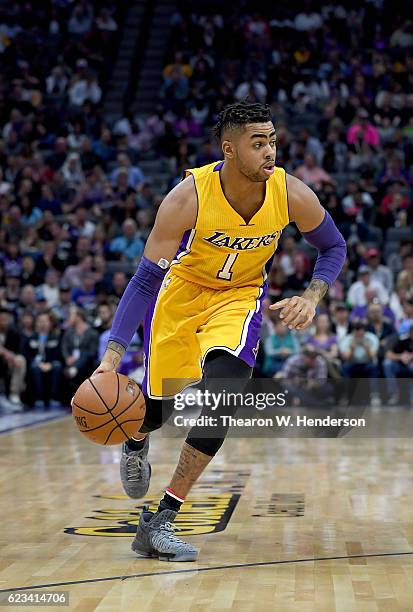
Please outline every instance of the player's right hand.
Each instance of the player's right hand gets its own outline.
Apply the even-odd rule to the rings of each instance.
[[[106,361],[102,361],[92,374],[91,377],[92,378],[100,374],[107,372],[116,371],[116,367],[115,367],[110,363]]]

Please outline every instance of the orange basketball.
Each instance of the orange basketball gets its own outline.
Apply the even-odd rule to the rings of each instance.
[[[107,372],[85,380],[77,390],[72,400],[72,413],[80,432],[93,442],[104,445],[112,445],[119,444],[131,438],[141,427],[145,414],[145,399],[137,383],[126,376],[115,372]]]

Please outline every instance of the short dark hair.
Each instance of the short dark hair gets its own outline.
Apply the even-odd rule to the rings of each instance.
[[[232,130],[250,123],[258,123],[267,122],[272,120],[272,115],[270,106],[260,103],[251,103],[246,100],[242,100],[242,101],[228,105],[220,113],[216,124],[213,128],[213,132],[216,137],[220,139],[224,130],[228,128]]]

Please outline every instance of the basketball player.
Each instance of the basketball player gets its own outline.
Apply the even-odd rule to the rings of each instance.
[[[198,381],[202,376],[212,390],[220,377],[240,382],[237,391],[245,386],[251,375],[258,347],[261,318],[261,306],[266,293],[266,278],[283,228],[293,221],[308,242],[319,250],[311,283],[302,295],[282,300],[271,307],[280,310],[281,321],[291,329],[304,329],[312,323],[318,303],[341,271],[346,252],[345,242],[329,214],[320,204],[315,194],[304,183],[275,166],[276,137],[269,106],[244,101],[228,106],[220,115],[215,131],[221,142],[224,160],[186,171],[186,178],[167,195],[162,203],[137,271],[126,288],[115,315],[106,352],[95,374],[116,369],[139,323],[144,319],[146,371],[142,387],[146,401],[146,415],[140,431],[122,447],[121,476],[126,493],[135,499],[145,495],[149,487],[150,467],[147,458],[150,431],[157,430],[168,415],[161,398],[169,398],[187,386],[187,379]],[[216,438],[205,438],[195,426],[190,432],[183,446],[177,467],[156,513],[143,510],[132,547],[140,555],[157,557],[161,560],[188,561],[197,559],[197,549],[175,537],[172,523],[190,489],[222,445],[226,432]]]

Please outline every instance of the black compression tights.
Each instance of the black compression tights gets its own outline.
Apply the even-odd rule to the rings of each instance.
[[[252,373],[252,368],[240,359],[225,351],[216,349],[210,352],[206,358],[203,371],[203,380],[208,391],[218,393],[223,390],[220,379],[228,379],[232,383],[224,385],[227,392],[239,393],[243,391]],[[146,433],[159,429],[162,425],[171,415],[174,409],[173,400],[162,401],[146,397],[146,412],[144,422],[139,432]],[[211,438],[205,436],[205,428],[192,427],[185,441],[194,448],[210,456],[214,456],[223,444],[228,427],[220,427],[217,437]],[[217,418],[221,415],[234,416],[237,407],[219,405],[215,411],[205,405],[201,412],[201,416]]]

